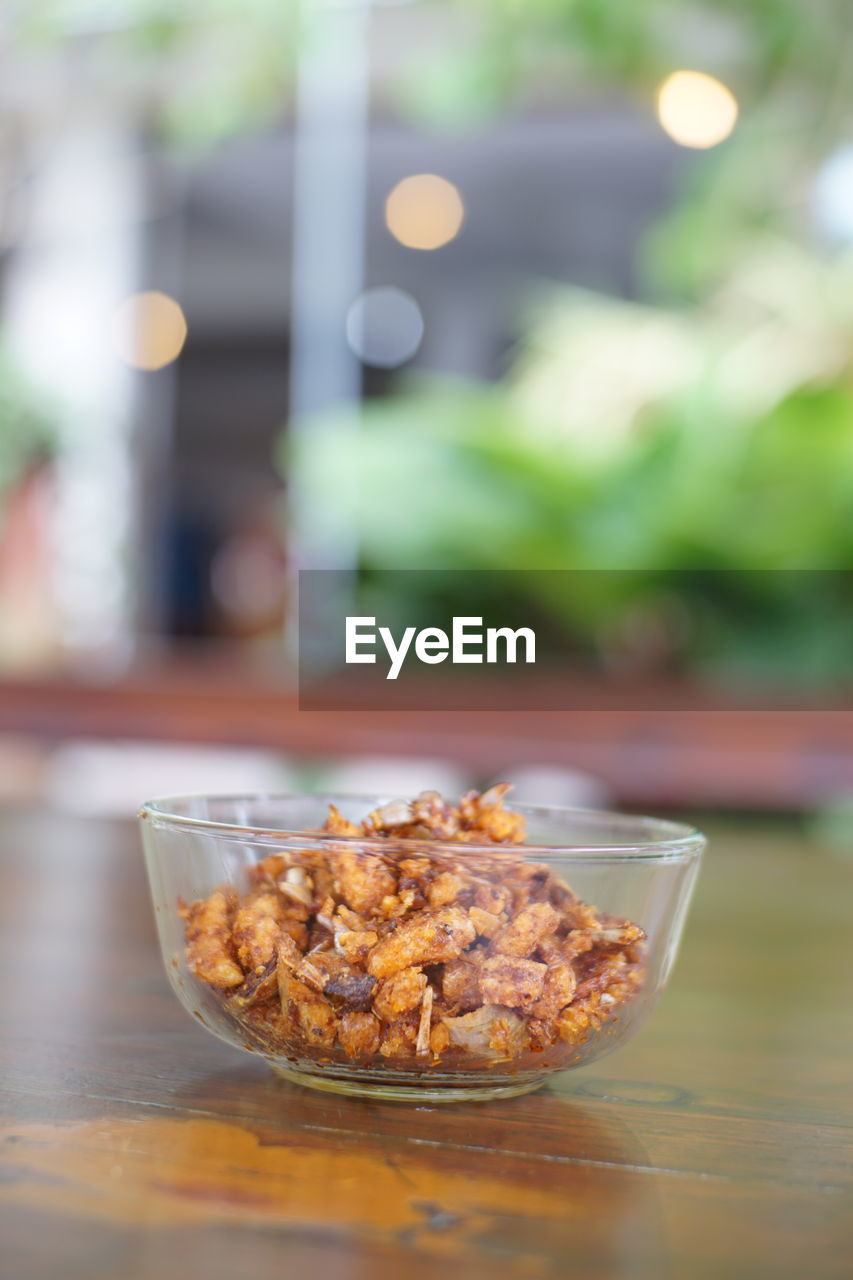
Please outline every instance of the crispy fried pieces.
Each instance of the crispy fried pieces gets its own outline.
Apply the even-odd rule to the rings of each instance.
[[[517,845],[524,840],[524,818],[504,808],[505,783],[484,793],[468,792],[454,808],[435,792],[386,804],[356,825],[330,806],[322,848],[285,850],[263,859],[250,871],[245,893],[227,885],[181,911],[186,923],[186,955],[190,973],[219,992],[226,1010],[272,1053],[366,1063],[378,1059],[415,1069],[447,1058],[483,1066],[518,1059],[554,1045],[581,1043],[640,989],[643,931],[630,922],[604,916],[578,898],[550,867],[501,850],[486,854],[483,845]],[[446,844],[481,846],[454,854]]]
[[[485,960],[480,973],[480,987],[486,1002],[509,1007],[524,1007],[541,997],[546,971],[546,965],[527,959],[517,959],[502,955],[498,955]]]
[[[384,936],[368,955],[367,971],[379,978],[387,977],[412,965],[434,964],[455,959],[476,939],[476,929],[463,909],[455,907],[446,907],[434,913],[421,911]]]
[[[427,978],[418,967],[410,967],[397,973],[381,982],[376,992],[374,1006],[376,1012],[386,1023],[390,1023],[401,1014],[420,1006],[427,984]]]
[[[186,921],[187,960],[191,973],[214,987],[226,989],[244,983],[244,972],[236,962],[232,930],[235,894],[224,889],[214,891],[207,899],[196,902],[183,911]]]

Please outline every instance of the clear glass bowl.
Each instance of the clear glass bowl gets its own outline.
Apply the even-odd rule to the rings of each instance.
[[[221,1040],[264,1057],[275,1070],[302,1084],[331,1091],[428,1102],[515,1095],[537,1088],[554,1072],[585,1064],[622,1045],[645,1022],[671,972],[704,845],[700,832],[672,822],[612,813],[516,805],[528,825],[525,845],[477,845],[322,834],[330,802],[355,823],[389,800],[383,797],[295,796],[191,796],[144,804],[140,818],[160,942],[169,980],[186,1009]],[[265,888],[292,911],[290,931],[310,953],[308,970],[288,940],[267,960],[270,943],[246,978],[235,969],[234,911]],[[358,916],[344,906],[329,916],[330,897],[341,904],[339,874],[355,867],[363,877],[387,876],[405,900],[390,899],[389,913],[402,912],[383,953],[368,960]],[[198,954],[188,963],[188,908],[206,899],[222,928],[225,972],[220,986],[198,977]],[[407,994],[388,985],[389,972],[401,968],[391,951],[399,945],[413,955],[416,1007],[397,1014]],[[409,920],[418,919],[421,942],[425,915],[432,945],[451,948],[421,960]],[[559,931],[531,950],[529,932],[557,911]],[[480,995],[466,994],[465,979],[476,960]],[[500,943],[515,920],[521,944]],[[459,874],[465,884],[457,903],[441,905],[459,887]],[[575,988],[547,997],[544,993],[561,982]],[[216,948],[216,927],[201,945]],[[488,960],[497,947],[513,955]],[[363,976],[353,978],[350,960]]]

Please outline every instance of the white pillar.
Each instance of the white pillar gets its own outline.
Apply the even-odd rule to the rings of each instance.
[[[69,115],[61,126],[38,142],[30,159],[31,178],[24,229],[8,270],[4,312],[10,350],[24,371],[56,404],[60,420],[55,550],[55,584],[65,648],[80,658],[97,654],[100,669],[129,656],[132,638],[132,594],[129,558],[133,508],[130,438],[132,374],[118,359],[111,345],[111,319],[118,304],[133,290],[138,266],[138,214],[141,196],[140,166],[130,150],[127,131],[101,114]]]
[[[353,567],[357,554],[355,530],[346,500],[332,509],[311,493],[311,468],[304,462],[309,452],[315,460],[325,448],[322,431],[311,416],[332,409],[357,432],[362,368],[346,342],[345,325],[347,310],[363,289],[367,140],[369,113],[369,34],[370,0],[342,0],[338,3],[303,0],[303,25],[298,78],[295,157],[290,420],[292,459],[289,481],[290,552],[297,567]]]

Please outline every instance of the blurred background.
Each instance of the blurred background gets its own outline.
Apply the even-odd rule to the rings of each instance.
[[[32,0],[4,5],[0,29],[0,795],[91,812],[127,812],[147,792],[327,786],[403,791],[516,777],[523,798],[806,815],[834,840],[853,807],[853,723],[849,658],[853,588],[853,17],[846,0],[525,0],[289,0]],[[297,710],[288,653],[296,568],[345,568],[356,579],[387,568],[513,570],[511,606],[570,630],[599,655],[599,678],[623,681],[626,707],[595,713],[310,713]],[[643,585],[567,599],[535,569],[643,570]],[[718,676],[777,681],[780,709],[749,714],[727,709]],[[702,683],[714,668],[714,695],[703,710],[673,710],[666,681]],[[820,693],[822,710],[784,710],[791,688]],[[704,574],[699,614],[688,586]]]

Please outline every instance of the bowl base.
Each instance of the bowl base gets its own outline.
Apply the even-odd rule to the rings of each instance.
[[[446,1086],[435,1084],[406,1085],[389,1082],[383,1083],[333,1077],[271,1063],[272,1070],[290,1082],[324,1092],[387,1101],[414,1103],[428,1105],[472,1101],[483,1101],[523,1095],[538,1089],[546,1082],[545,1077],[519,1082],[492,1085]]]

